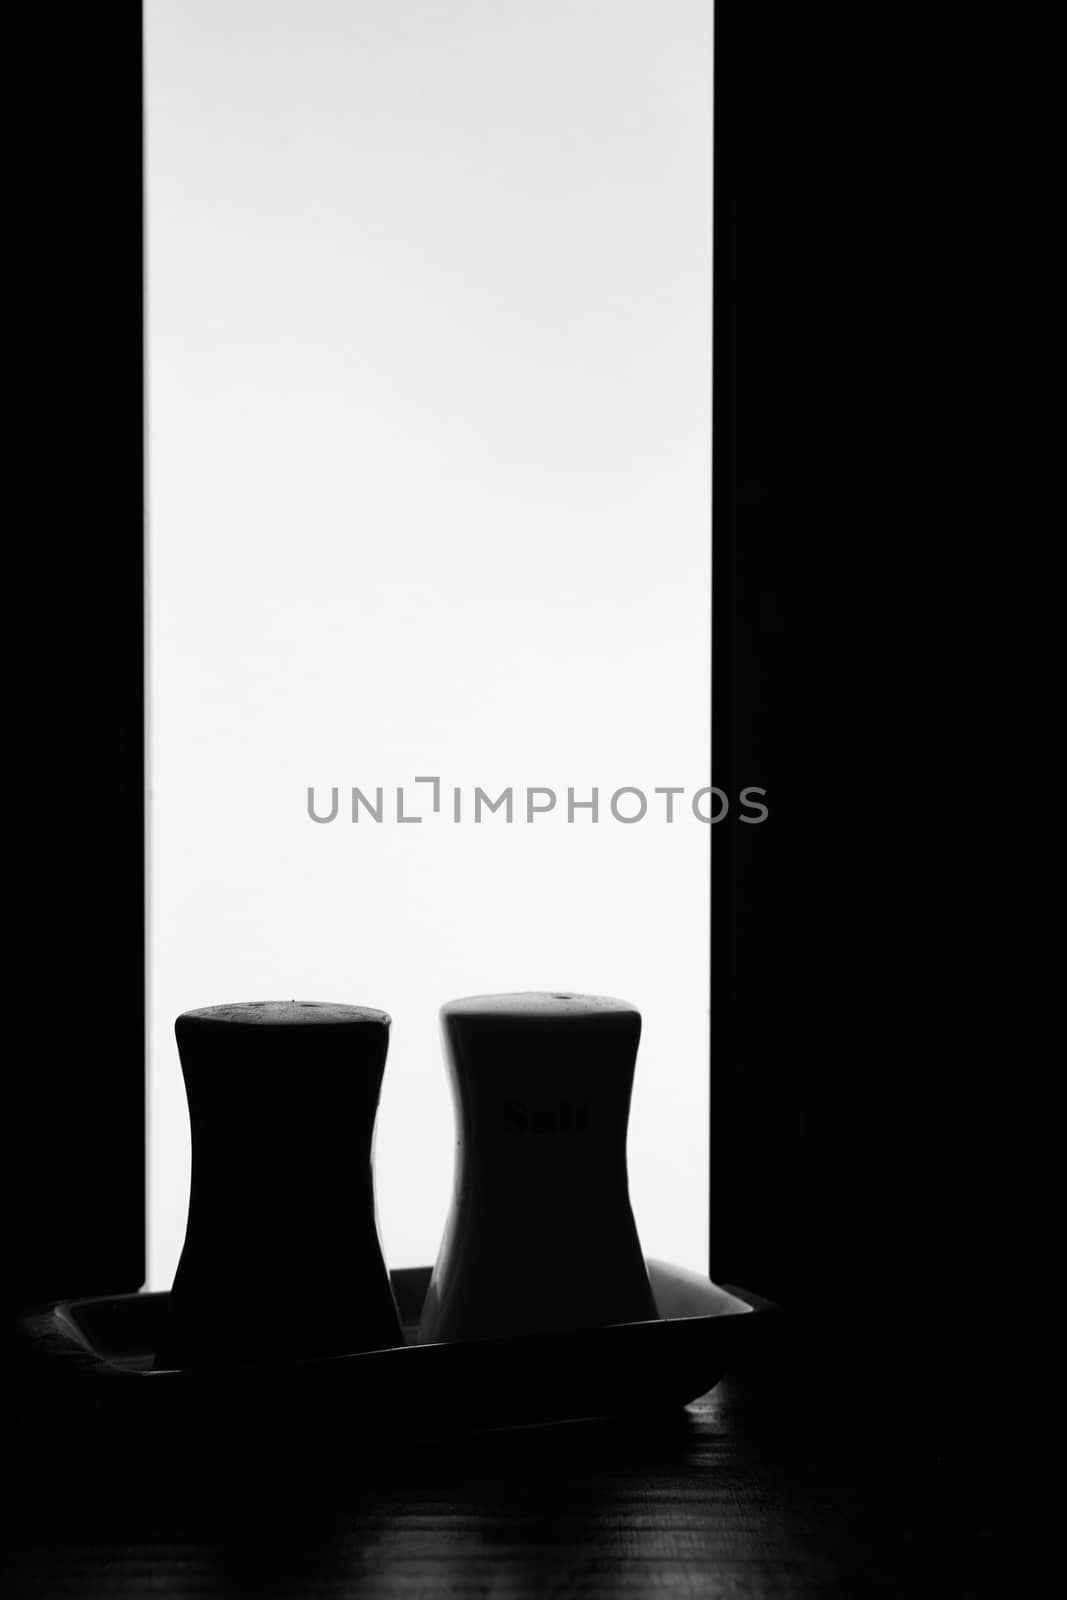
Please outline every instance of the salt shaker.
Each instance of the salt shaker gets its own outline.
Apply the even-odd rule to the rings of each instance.
[[[355,1006],[291,1001],[222,1005],[185,1013],[176,1020],[176,1035],[188,1101],[192,1138],[192,1180],[186,1233],[156,1366],[213,1366],[331,1356],[404,1343],[378,1235],[372,1172],[373,1133],[388,1046],[390,1018],[380,1011]]]
[[[453,1197],[419,1327],[421,1343],[486,1338],[654,1319],[657,1313],[627,1191],[626,1140],[633,1078],[641,1027],[640,1012],[622,1000],[568,993],[522,993],[457,999],[441,1008],[443,1042],[455,1109],[456,1143]]]

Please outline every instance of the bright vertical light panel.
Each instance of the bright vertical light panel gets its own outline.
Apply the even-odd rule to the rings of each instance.
[[[709,828],[694,819],[687,798],[708,781],[712,5],[671,0],[147,0],[146,43],[152,837],[151,948],[150,1283],[168,1284],[184,1232],[189,1134],[172,1030],[178,1011],[227,1000],[300,996],[380,1005],[395,1018],[377,1141],[378,1211],[392,1265],[432,1261],[449,1195],[453,1130],[435,1017],[443,999],[526,987],[601,992],[631,999],[645,1015],[629,1142],[633,1204],[646,1252],[703,1268],[707,1235],[707,1001]],[[472,793],[512,786],[519,812],[471,820]],[[384,790],[384,821],[348,821],[351,786]],[[342,790],[339,820],[318,826],[307,816],[307,788]],[[640,823],[616,822],[607,802],[624,785],[650,797]],[[557,810],[528,824],[520,806],[528,785],[555,789]],[[601,807],[566,820],[567,788],[585,800],[598,787]],[[673,824],[655,787],[684,787]],[[423,824],[395,821],[397,785]],[[427,774],[441,777],[442,811],[432,809]]]

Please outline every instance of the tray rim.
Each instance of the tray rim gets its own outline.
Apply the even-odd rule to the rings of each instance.
[[[154,1392],[227,1385],[240,1392],[275,1380],[320,1382],[331,1374],[352,1378],[377,1357],[379,1371],[383,1358],[406,1356],[410,1362],[418,1351],[425,1366],[433,1352],[440,1363],[443,1352],[469,1352],[480,1348],[489,1356],[517,1361],[566,1352],[582,1353],[609,1341],[613,1348],[628,1341],[637,1349],[673,1338],[694,1337],[730,1326],[732,1335],[767,1331],[783,1317],[779,1305],[739,1285],[711,1284],[738,1303],[711,1313],[666,1317],[594,1327],[424,1344],[414,1342],[344,1355],[259,1363],[243,1367],[159,1368],[137,1367],[95,1348],[73,1314],[80,1307],[110,1307],[151,1300],[166,1301],[169,1291],[141,1291],[110,1295],[68,1297],[25,1311],[19,1320],[23,1332],[41,1359],[54,1369],[93,1385],[120,1383],[128,1393],[134,1379],[155,1379]],[[426,1267],[394,1269],[390,1276],[427,1273]]]

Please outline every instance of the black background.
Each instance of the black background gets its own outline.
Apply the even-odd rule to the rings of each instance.
[[[712,1273],[781,1299],[812,1347],[833,1358],[900,1367],[974,1364],[1058,1337],[1035,1310],[1062,1255],[1057,1217],[1062,1138],[1057,1088],[1063,1065],[1061,919],[1055,864],[1060,824],[1062,608],[1055,556],[1062,541],[1053,313],[1060,297],[1051,44],[1029,15],[940,5],[796,5],[740,0],[719,7],[716,365],[714,763],[719,785],[765,784],[772,813],[764,826],[715,830],[713,848]]]
[[[128,0],[12,9],[5,38],[5,82],[9,124],[6,177],[8,414],[6,563],[8,631],[8,873],[13,955],[3,1053],[4,1160],[0,1226],[0,1301],[8,1304],[72,1293],[108,1293],[139,1286],[144,1276],[143,1207],[144,1185],[142,442],[142,259],[140,7]]]

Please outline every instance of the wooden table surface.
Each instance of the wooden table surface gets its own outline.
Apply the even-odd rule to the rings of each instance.
[[[815,1595],[1049,1595],[1057,1589],[1054,1543],[1060,1521],[1059,1399],[1023,1371],[976,1382],[819,1373],[758,1352],[688,1411],[640,1425],[608,1422],[373,1445],[348,1421],[340,1457],[328,1466],[290,1448],[260,1448],[246,1468],[225,1465],[211,1443],[176,1472],[166,1437],[132,1450],[91,1423],[72,1428],[53,1421],[4,1446],[9,1596],[160,1597],[410,1597],[673,1596],[789,1597]]]

